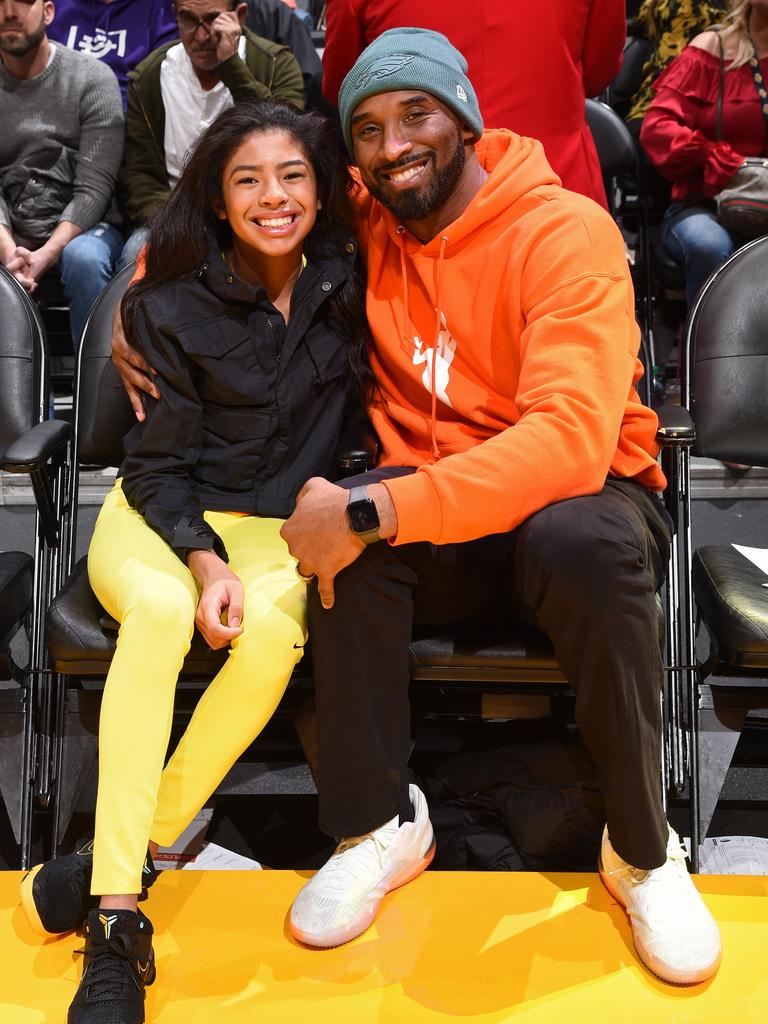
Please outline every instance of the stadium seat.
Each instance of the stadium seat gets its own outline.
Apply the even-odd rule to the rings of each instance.
[[[622,226],[624,191],[620,183],[629,180],[638,189],[641,176],[638,159],[638,147],[624,122],[607,104],[587,98],[585,111],[587,122],[594,140],[603,176],[609,211],[618,224]],[[641,384],[643,401],[650,406],[653,401],[655,355],[653,341],[653,332],[650,325],[650,287],[647,238],[647,222],[643,208],[644,197],[640,192],[636,201],[640,206],[637,225],[633,272],[636,295],[636,316],[641,329],[641,357],[645,371]]]
[[[687,446],[680,449],[673,479],[682,510],[683,576],[679,582],[681,616],[685,616],[686,682],[686,721],[689,752],[693,844],[696,848],[706,834],[748,710],[768,707],[768,574],[730,545],[700,547],[690,558],[690,527],[691,513],[689,455],[695,438],[694,455],[755,466],[768,466],[768,295],[765,288],[765,269],[768,258],[768,236],[748,243],[715,272],[700,292],[686,323],[682,364],[682,409],[677,410],[681,431],[687,431]],[[697,662],[694,653],[694,614],[705,624],[709,639],[709,653]]]
[[[0,787],[14,835],[19,844],[21,867],[29,862],[34,795],[45,799],[45,786],[41,782],[47,772],[51,718],[47,687],[41,685],[45,655],[42,639],[43,617],[58,544],[55,511],[50,482],[60,483],[63,442],[69,428],[64,424],[44,422],[48,407],[48,368],[45,335],[37,309],[22,286],[5,270],[0,267],[0,362],[4,401],[0,404],[0,467],[6,471],[29,473],[40,510],[36,519],[33,552],[0,551],[0,675],[5,682],[0,689]],[[10,645],[23,626],[26,633],[26,655],[21,637],[18,649]]]

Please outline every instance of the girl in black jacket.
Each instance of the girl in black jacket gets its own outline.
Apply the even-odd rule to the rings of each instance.
[[[160,398],[149,400],[144,419],[126,438],[126,459],[99,516],[89,551],[89,579],[102,605],[122,624],[102,703],[96,832],[92,855],[62,857],[35,870],[24,883],[24,906],[35,924],[50,931],[79,926],[88,907],[84,976],[69,1012],[69,1024],[113,1024],[143,1020],[144,986],[154,979],[150,921],[137,909],[137,899],[153,876],[151,852],[174,841],[273,714],[305,644],[305,585],[279,531],[306,479],[329,472],[342,423],[362,407],[352,351],[362,352],[362,287],[347,195],[348,175],[323,118],[264,101],[233,106],[203,133],[148,241],[145,274],[126,294],[122,312],[128,340],[142,351],[158,378]],[[176,681],[196,625],[211,648],[230,647],[229,657],[202,697],[178,747],[164,770]],[[61,901],[71,903],[71,920],[63,921]]]

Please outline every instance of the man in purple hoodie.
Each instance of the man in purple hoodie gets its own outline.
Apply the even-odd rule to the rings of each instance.
[[[172,0],[56,0],[54,19],[47,32],[49,38],[75,50],[86,53],[101,60],[113,70],[119,82],[125,110],[128,82],[127,73],[158,47],[179,37]]]

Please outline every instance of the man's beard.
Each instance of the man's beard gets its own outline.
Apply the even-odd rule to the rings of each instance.
[[[465,165],[465,151],[462,137],[457,132],[457,147],[451,159],[443,168],[435,168],[431,181],[425,186],[394,193],[390,192],[387,188],[366,182],[369,192],[402,221],[417,221],[425,219],[433,214],[447,202],[460,178]],[[413,161],[411,156],[401,162],[403,166]],[[434,157],[431,153],[429,157],[434,166]]]
[[[29,32],[20,29],[20,36],[13,40],[8,40],[0,35],[0,52],[16,57],[23,57],[38,47],[44,38],[46,29],[41,18],[41,22],[36,30]]]

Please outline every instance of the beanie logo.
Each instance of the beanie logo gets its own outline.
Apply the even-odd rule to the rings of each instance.
[[[415,58],[414,54],[400,53],[394,53],[384,62],[378,63],[368,70],[361,70],[354,82],[354,89],[363,89],[375,81],[386,78],[402,70],[412,63]]]
[[[456,89],[457,95],[459,99],[466,103],[468,102],[468,98],[466,92],[460,84],[456,84]]]

